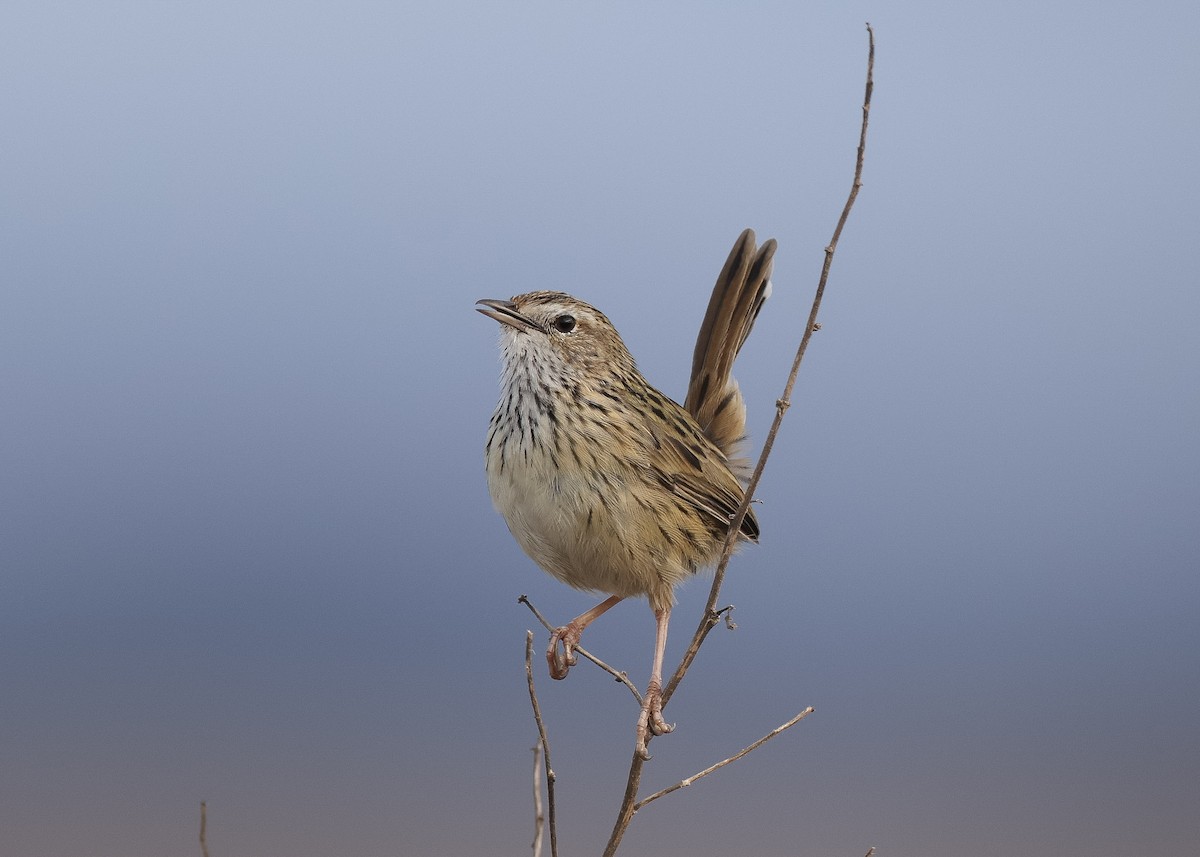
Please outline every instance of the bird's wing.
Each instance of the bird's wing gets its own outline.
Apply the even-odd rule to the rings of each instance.
[[[648,422],[651,434],[648,450],[648,464],[653,478],[700,514],[715,532],[723,535],[743,500],[742,487],[730,469],[723,453],[705,437],[689,414],[675,402],[653,390],[654,402],[662,411],[669,426],[654,422]],[[758,541],[759,529],[753,510],[748,510],[740,528],[741,536],[752,541]]]

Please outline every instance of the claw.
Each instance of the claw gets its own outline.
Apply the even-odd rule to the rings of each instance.
[[[637,733],[636,752],[644,760],[649,760],[648,745],[651,735],[656,736],[666,734],[674,730],[676,724],[668,724],[663,717],[662,712],[661,689],[660,685],[652,680],[644,697],[637,724]]]
[[[551,678],[557,680],[565,679],[571,666],[577,665],[577,658],[574,653],[574,648],[577,644],[583,630],[573,623],[554,629],[551,635],[546,655]]]
[[[576,617],[566,625],[555,629],[551,635],[546,655],[550,674],[553,679],[560,680],[566,677],[570,667],[578,663],[574,651],[585,628],[593,621],[623,599],[614,594],[584,613]]]

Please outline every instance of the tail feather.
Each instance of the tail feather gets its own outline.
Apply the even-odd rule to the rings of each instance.
[[[738,237],[716,282],[696,343],[691,376],[685,406],[708,437],[735,464],[735,473],[745,468],[737,461],[740,443],[745,437],[746,410],[738,384],[732,375],[732,366],[770,292],[770,278],[776,243],[772,238],[757,248],[754,231],[747,229]]]

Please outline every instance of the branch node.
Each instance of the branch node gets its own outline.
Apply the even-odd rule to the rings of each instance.
[[[736,630],[737,624],[733,622],[731,617],[735,607],[732,603],[713,612],[712,617],[712,621],[714,625],[719,619],[724,619],[725,625],[728,630]]]

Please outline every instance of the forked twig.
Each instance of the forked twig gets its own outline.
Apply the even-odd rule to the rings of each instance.
[[[548,739],[534,685],[532,666],[533,632],[527,631],[525,658],[525,667],[529,694],[536,724],[539,734],[539,741],[544,755],[547,786],[547,798],[551,851],[552,857],[558,857],[557,842],[555,799],[554,787],[556,777],[551,765]]]
[[[613,676],[615,680],[625,685],[633,695],[640,706],[642,702],[642,696],[639,690],[630,680],[625,672],[617,670],[576,644],[572,650],[582,656]],[[517,601],[526,605],[542,625],[553,634],[555,629],[525,595],[520,595]]]
[[[776,412],[742,502],[732,518],[701,621],[677,669],[663,689],[662,704],[666,705],[694,660],[701,645],[720,617],[715,609],[729,561],[743,521],[751,504],[786,411],[790,405],[790,399],[801,364],[813,332],[818,329],[817,318],[837,245],[861,186],[873,85],[875,44],[873,27],[867,23],[869,45],[866,80],[859,140],[852,186],[825,252],[824,262],[808,319],[781,397],[776,403]],[[645,759],[636,750],[633,755],[625,792],[612,833],[604,851],[604,857],[614,856],[638,806],[637,795]]]
[[[678,790],[689,786],[696,781],[735,761],[740,759],[778,735],[790,728],[813,712],[814,708],[810,706],[799,713],[791,719],[773,730],[732,756],[721,761],[705,769],[639,801],[633,806],[633,813],[637,812],[652,801]]]

